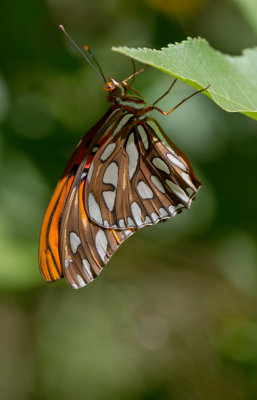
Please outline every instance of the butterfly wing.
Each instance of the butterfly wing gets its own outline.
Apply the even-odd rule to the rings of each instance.
[[[67,196],[75,176],[78,164],[77,163],[84,153],[86,147],[83,141],[78,146],[65,170],[63,175],[57,186],[51,199],[44,217],[41,229],[39,248],[39,265],[42,276],[47,281],[54,281],[63,278],[63,270],[60,259],[59,250],[59,244],[60,238],[59,231],[62,214],[64,208],[67,200]]]
[[[80,176],[83,176],[80,182],[74,182],[69,195],[65,208],[60,231],[60,248],[62,264],[64,267],[64,275],[69,284],[74,288],[81,288],[98,276],[101,271],[122,242],[128,238],[133,233],[132,229],[121,231],[117,231],[110,229],[103,229],[89,220],[85,211],[84,204],[84,187],[86,180],[86,171]]]
[[[88,179],[85,185],[85,205],[87,214],[92,221],[102,227],[116,229],[140,228],[146,225],[155,224],[164,219],[173,217],[184,209],[189,208],[201,184],[195,174],[188,159],[167,136],[157,122],[149,117],[141,121],[134,119],[114,136],[110,136],[98,152],[89,170]]]
[[[122,123],[123,113],[119,110],[111,107],[102,118],[82,139],[75,150],[57,186],[51,199],[44,217],[41,229],[39,248],[39,265],[41,273],[44,279],[50,282],[63,278],[63,268],[60,256],[60,227],[62,218],[66,205],[69,193],[78,171],[79,166],[83,163],[83,170],[90,165],[97,149],[97,144],[101,145],[116,128]]]

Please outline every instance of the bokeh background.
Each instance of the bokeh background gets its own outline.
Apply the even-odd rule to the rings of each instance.
[[[156,48],[199,35],[207,39],[214,48],[238,56],[243,48],[255,46],[257,37],[257,5],[255,0],[218,1],[202,0],[97,0],[14,0],[1,2],[0,23],[0,382],[1,400],[105,399],[184,400],[257,400],[257,261],[256,230],[256,157],[257,153],[256,122],[244,116],[224,112],[203,95],[198,95],[168,117],[155,115],[168,134],[189,157],[203,185],[191,210],[164,224],[142,230],[122,245],[98,279],[80,291],[73,290],[63,281],[47,285],[39,274],[37,256],[40,226],[49,199],[74,147],[87,130],[101,117],[108,107],[101,82],[57,28],[61,22],[80,45],[90,44],[106,75],[120,81],[132,72],[130,59],[111,51],[113,45]],[[171,77],[149,67],[136,81],[135,86],[151,104],[170,85]],[[173,92],[162,101],[161,107],[166,111],[194,89],[179,82]]]

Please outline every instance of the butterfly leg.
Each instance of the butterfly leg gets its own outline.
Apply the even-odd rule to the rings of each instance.
[[[138,71],[136,71],[136,68],[135,63],[133,59],[131,59],[133,66],[133,70],[134,70],[133,74],[129,76],[129,77],[122,81],[123,84],[127,86],[126,92],[129,92],[131,90],[137,95],[140,97],[142,97],[142,96],[137,90],[132,87],[134,83],[135,79],[135,76],[139,74],[145,70],[148,66],[149,65],[146,65],[141,69]],[[131,79],[133,80],[131,82],[128,86],[126,82]]]
[[[135,63],[133,59],[131,59],[133,66],[133,74],[128,77],[121,82],[126,84],[127,81],[133,78],[132,84],[129,86],[132,86],[133,85],[135,76],[138,75],[144,71],[148,66],[149,65],[146,65],[138,71],[136,71],[136,68]]]
[[[167,95],[168,95],[175,83],[176,83],[177,79],[178,78],[175,78],[168,90],[159,98],[152,104],[154,106],[156,104]]]
[[[187,97],[177,104],[177,105],[167,112],[162,111],[161,109],[155,106],[156,102],[151,106],[151,109],[154,109],[158,111],[164,115],[165,116],[169,115],[171,113],[176,109],[182,104],[186,101],[188,100],[197,94],[202,92],[206,90],[210,87],[210,84],[206,87],[200,90],[198,90],[193,93],[189,96]],[[171,89],[170,87],[169,91]]]

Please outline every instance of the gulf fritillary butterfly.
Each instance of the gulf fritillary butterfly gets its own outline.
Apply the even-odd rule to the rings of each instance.
[[[75,150],[54,192],[44,217],[40,235],[39,256],[40,271],[44,279],[49,282],[64,277],[73,288],[81,288],[98,276],[103,268],[120,245],[137,230],[145,226],[153,225],[163,220],[172,218],[190,205],[200,187],[200,183],[191,166],[189,159],[168,137],[155,119],[148,116],[149,111],[156,109],[166,116],[186,100],[202,90],[195,92],[166,114],[154,105],[169,92],[176,80],[165,94],[152,105],[147,105],[140,94],[126,82],[145,69],[135,72],[120,84],[113,79],[107,82],[99,65],[88,48],[85,48],[98,68],[98,71],[86,55],[79,49],[90,65],[105,82],[105,90],[108,94],[108,99],[111,104],[110,108],[102,118],[82,139]],[[59,26],[77,48],[76,44],[71,39],[62,26]],[[135,94],[128,94],[129,90]]]

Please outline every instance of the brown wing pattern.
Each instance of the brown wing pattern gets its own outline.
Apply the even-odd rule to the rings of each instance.
[[[142,121],[132,121],[120,131],[119,135],[109,137],[105,144],[101,147],[89,169],[88,179],[85,185],[85,204],[86,212],[91,221],[102,227],[107,227],[118,230],[132,228],[138,229],[146,225],[155,224],[164,219],[171,218],[184,209],[189,208],[201,184],[195,175],[188,159],[165,134],[157,122],[149,117]]]
[[[69,284],[74,288],[81,288],[98,276],[101,271],[122,242],[128,238],[133,233],[132,229],[121,231],[117,231],[109,229],[104,229],[93,223],[88,219],[84,208],[83,199],[84,186],[86,181],[86,175],[84,175],[81,182],[75,187],[71,189],[62,220],[60,240],[61,255],[62,265],[64,265],[64,275]]]
[[[114,133],[116,129],[118,130],[123,121],[123,112],[115,107],[111,107],[103,117],[82,139],[75,150],[57,186],[46,211],[41,228],[39,248],[39,265],[41,273],[44,279],[49,282],[61,279],[64,275],[64,271],[63,264],[60,257],[60,228],[63,216],[69,198],[70,190],[74,187],[73,182],[81,182],[81,177],[84,171],[88,169],[97,150],[97,145],[101,146],[108,137],[110,135]]]

